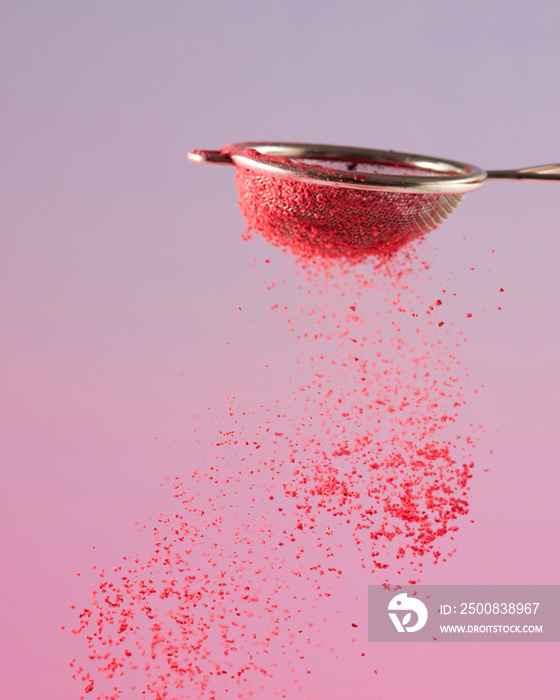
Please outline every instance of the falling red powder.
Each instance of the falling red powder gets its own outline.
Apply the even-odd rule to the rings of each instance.
[[[444,340],[450,333],[430,318],[430,310],[406,281],[411,258],[393,256],[406,237],[390,240],[336,234],[318,243],[313,223],[300,221],[295,231],[276,228],[279,213],[270,208],[265,200],[258,212],[261,233],[314,260],[298,270],[300,305],[290,309],[275,284],[267,288],[270,310],[285,319],[284,344],[301,349],[287,376],[273,355],[259,371],[284,376],[265,402],[255,406],[250,390],[223,384],[224,393],[193,441],[192,467],[172,479],[166,510],[155,522],[153,552],[146,558],[126,557],[109,572],[98,570],[91,603],[80,612],[74,633],[85,637],[89,671],[73,670],[87,694],[100,687],[96,700],[120,698],[125,677],[145,698],[224,698],[295,697],[308,670],[306,657],[322,645],[324,623],[319,610],[333,616],[333,587],[346,570],[351,580],[360,566],[372,575],[421,575],[424,559],[437,564],[452,553],[452,540],[460,519],[468,513],[471,435],[458,436],[454,426],[463,403],[464,372]],[[290,181],[266,182],[266,177],[252,189],[280,187],[288,203],[295,194]],[[353,263],[375,249],[378,255],[364,268],[331,259],[345,251]],[[289,691],[278,678],[280,667],[293,676]],[[337,201],[335,189],[319,215],[323,217]],[[250,217],[259,203],[251,196],[243,206]],[[252,173],[238,169],[241,190]],[[315,189],[298,192],[318,205]],[[390,257],[392,265],[370,273]],[[358,205],[353,215],[366,211]],[[346,627],[357,627],[352,617]]]

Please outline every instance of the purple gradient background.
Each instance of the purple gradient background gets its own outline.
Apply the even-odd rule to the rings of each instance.
[[[25,2],[5,4],[0,12],[2,117],[1,392],[2,396],[0,517],[2,532],[0,697],[16,700],[78,697],[79,687],[69,680],[68,659],[84,653],[81,641],[58,630],[68,619],[67,603],[86,604],[91,562],[112,562],[143,545],[132,523],[158,512],[160,480],[188,465],[193,408],[219,393],[225,343],[235,339],[237,382],[251,381],[248,356],[257,342],[263,354],[278,339],[258,301],[260,260],[270,258],[269,275],[287,279],[286,298],[295,296],[288,257],[261,241],[243,242],[232,169],[189,164],[184,155],[189,148],[215,148],[240,140],[286,140],[349,144],[438,155],[496,169],[559,161],[560,5],[556,2],[332,2],[135,2]],[[559,184],[491,182],[470,196],[425,245],[435,292],[441,284],[457,295],[449,308],[449,322],[469,337],[461,356],[473,386],[486,386],[464,407],[464,420],[486,427],[475,453],[478,469],[472,484],[472,525],[465,522],[456,540],[458,551],[449,562],[425,573],[423,583],[559,584],[558,525],[558,344]],[[556,698],[558,645],[530,644],[407,645],[368,645],[365,659],[343,646],[338,663],[313,657],[305,698]],[[366,579],[353,581],[342,591],[366,641]],[[233,311],[242,301],[248,310],[241,323]]]

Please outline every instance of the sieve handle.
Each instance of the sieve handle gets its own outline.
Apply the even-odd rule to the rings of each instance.
[[[548,164],[550,165],[535,166],[517,170],[497,170],[487,171],[487,177],[493,179],[526,179],[560,181],[560,164]]]
[[[219,164],[230,165],[234,164],[230,156],[214,150],[190,150],[187,155],[188,159],[194,162],[203,163],[205,162]]]

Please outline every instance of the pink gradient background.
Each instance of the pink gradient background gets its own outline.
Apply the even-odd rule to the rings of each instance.
[[[267,274],[287,280],[286,299],[295,296],[288,257],[261,241],[243,242],[232,169],[189,164],[184,155],[189,148],[215,148],[240,140],[288,140],[346,144],[432,154],[492,168],[520,167],[560,160],[558,70],[560,63],[560,5],[556,2],[349,2],[133,2],[14,2],[0,10],[2,115],[1,358],[1,650],[0,697],[12,700],[78,697],[80,688],[69,680],[68,659],[84,653],[81,641],[58,630],[70,621],[67,603],[86,604],[92,562],[117,563],[121,556],[145,546],[132,523],[158,512],[161,479],[187,466],[195,407],[219,399],[221,373],[234,371],[238,384],[251,381],[251,352],[265,354],[280,338],[258,298],[262,258],[270,258]],[[427,569],[422,583],[479,584],[559,584],[558,512],[559,288],[558,184],[490,182],[467,198],[450,220],[429,236],[423,251],[432,268],[424,295],[444,284],[454,294],[448,321],[469,338],[460,354],[473,385],[486,388],[468,398],[462,420],[483,425],[471,495],[473,525],[464,522],[456,541],[458,553],[444,565]],[[366,645],[366,585],[373,577],[346,581],[339,594],[360,624],[366,659],[342,643],[337,664],[311,657],[305,698],[556,698],[558,645],[526,644]],[[232,364],[222,349],[230,340],[240,355]],[[254,386],[255,398],[274,387]],[[242,320],[233,312],[240,304],[246,311]]]

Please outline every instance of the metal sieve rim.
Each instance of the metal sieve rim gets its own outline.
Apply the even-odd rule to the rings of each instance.
[[[208,157],[212,152],[196,151],[189,153],[191,160],[199,161],[230,162],[264,175],[293,179],[303,182],[358,190],[432,194],[456,194],[469,192],[478,189],[487,178],[487,173],[479,167],[461,162],[426,156],[393,151],[318,144],[278,142],[244,142],[229,145],[221,149],[219,153],[214,152],[216,158]],[[406,166],[434,171],[442,174],[428,176],[388,175],[361,172],[357,170],[344,171],[323,166],[319,168],[302,162],[279,161],[278,158],[310,158],[320,160],[336,160],[354,163],[371,163]]]

